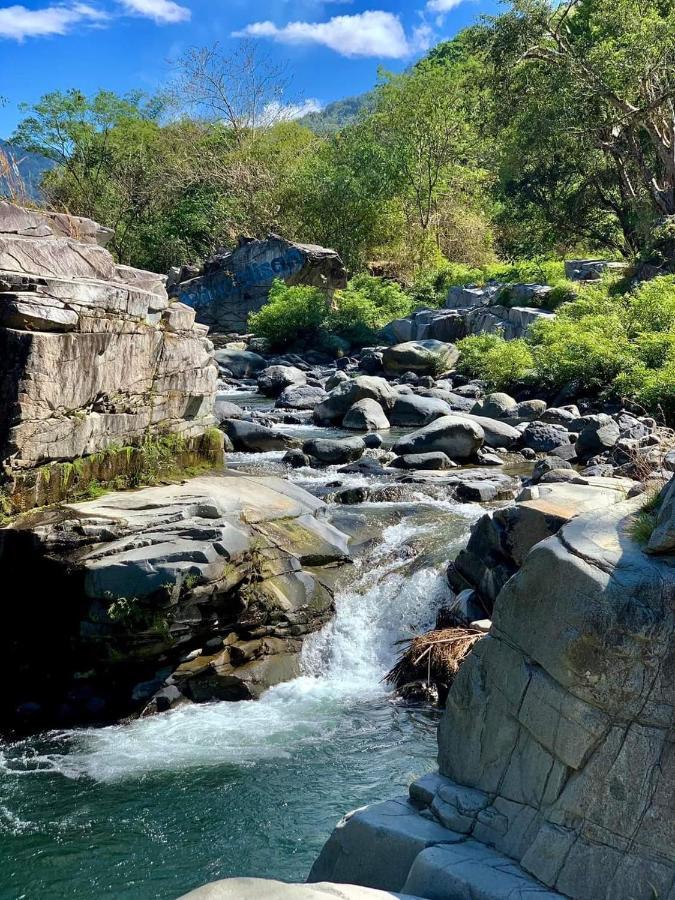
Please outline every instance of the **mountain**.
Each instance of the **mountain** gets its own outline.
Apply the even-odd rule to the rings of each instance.
[[[55,166],[54,161],[44,156],[21,149],[5,141],[0,140],[0,196],[15,197],[20,200],[23,194],[32,200],[39,200],[41,196],[40,184],[45,173]]]
[[[319,112],[310,113],[300,119],[301,123],[316,133],[322,134],[335,132],[352,123],[364,112],[368,112],[374,104],[374,92],[371,91],[363,94],[332,102]]]

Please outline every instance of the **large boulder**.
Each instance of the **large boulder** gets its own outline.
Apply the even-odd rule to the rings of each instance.
[[[331,587],[335,565],[348,556],[347,537],[319,515],[326,504],[283,479],[224,473],[134,491],[108,493],[95,500],[61,505],[57,512],[29,513],[31,519],[0,530],[0,564],[18,566],[32,604],[15,604],[7,613],[0,665],[1,675],[13,681],[0,698],[0,725],[5,729],[17,723],[17,710],[31,710],[24,727],[51,727],[159,712],[181,703],[255,699],[267,687],[297,676],[302,639],[328,622],[333,610]]]
[[[514,415],[517,409],[517,401],[509,395],[503,392],[496,392],[487,395],[485,398],[477,402],[471,411],[473,414],[495,419],[505,419]]]
[[[401,438],[394,445],[394,452],[402,456],[437,451],[441,451],[454,460],[472,459],[484,442],[485,434],[481,426],[475,422],[459,416],[448,415],[439,418],[427,426]]]
[[[237,451],[250,452],[263,452],[285,450],[298,447],[299,443],[296,439],[260,424],[239,419],[230,419],[224,421],[221,426]]]
[[[183,900],[396,900],[416,900],[409,895],[393,894],[351,884],[291,884],[254,878],[233,878],[210,883],[183,895]]]
[[[385,379],[374,376],[359,376],[359,377],[342,382],[332,389],[326,398],[314,408],[314,420],[319,424],[330,424],[336,422],[340,422],[351,407],[360,400],[368,398],[377,401],[387,414],[393,408],[398,395]]]
[[[247,378],[255,376],[268,365],[266,360],[258,354],[253,352],[237,348],[225,348],[215,351],[214,358],[220,367],[228,371],[237,378]]]
[[[342,422],[343,427],[350,430],[361,431],[374,431],[385,430],[389,428],[390,424],[388,419],[379,403],[371,398],[365,398],[358,401],[349,409]]]
[[[249,315],[259,310],[267,301],[270,289],[275,279],[281,279],[290,285],[312,285],[328,292],[346,286],[346,272],[338,254],[333,250],[317,246],[294,243],[271,233],[265,240],[241,239],[235,250],[219,252],[206,261],[197,277],[191,277],[172,286],[172,292],[183,302],[196,310],[198,320],[221,332],[247,332]]]
[[[171,437],[175,449],[205,435],[215,422],[213,414],[217,376],[205,327],[194,322],[194,311],[167,298],[164,276],[116,264],[104,245],[109,232],[90,220],[22,208],[6,202],[0,202],[0,465],[11,483],[10,511],[58,501],[79,479],[44,467],[51,464],[65,465],[80,457],[89,460],[78,465],[78,473],[95,461],[103,481],[134,476],[121,454],[107,474],[99,456],[114,448],[138,448]]]
[[[286,388],[305,385],[306,381],[306,374],[295,366],[277,365],[273,365],[264,369],[258,374],[257,383],[259,392],[270,397],[278,397]]]
[[[522,436],[518,430],[506,422],[496,419],[489,418],[483,415],[476,415],[469,413],[459,412],[452,415],[477,423],[483,431],[485,445],[492,448],[502,448],[511,449],[521,442]]]
[[[299,410],[312,410],[319,403],[326,399],[327,395],[326,391],[319,387],[311,385],[303,385],[297,386],[293,385],[284,389],[278,397],[275,403],[275,407],[284,409]]]
[[[570,444],[569,432],[565,426],[535,421],[528,425],[523,434],[523,440],[524,446],[538,452],[548,453],[562,446]]]
[[[365,443],[360,437],[350,437],[342,439],[319,438],[306,441],[302,447],[303,453],[325,464],[342,464],[351,462],[360,458],[365,450]]]
[[[657,518],[656,526],[650,537],[647,547],[648,552],[658,554],[675,553],[675,475],[662,491]]]
[[[583,416],[575,423],[578,427],[579,434],[575,445],[577,456],[582,460],[588,459],[613,447],[620,438],[620,428],[616,421],[606,414]]]
[[[386,373],[390,375],[400,375],[410,371],[420,375],[436,375],[451,370],[459,359],[459,352],[454,345],[435,340],[421,340],[402,343],[388,348],[383,352],[383,366]]]
[[[395,426],[408,427],[418,427],[426,425],[441,416],[450,414],[452,410],[449,404],[442,399],[420,396],[413,394],[400,394],[397,398],[389,417],[391,424]]]

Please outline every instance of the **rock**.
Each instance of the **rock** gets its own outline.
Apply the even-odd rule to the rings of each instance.
[[[299,449],[293,449],[287,451],[282,459],[283,462],[289,465],[293,468],[301,468],[310,465],[310,458]]]
[[[626,270],[626,263],[622,262],[618,262],[601,259],[588,259],[584,260],[565,260],[565,278],[576,281],[593,280],[599,280],[606,272],[620,273]]]
[[[567,407],[551,407],[545,410],[539,417],[543,422],[551,424],[556,424],[564,426],[570,426],[580,415],[577,406],[569,406]]]
[[[459,352],[454,345],[434,340],[423,340],[406,342],[389,347],[383,352],[383,364],[385,372],[391,375],[400,374],[409,371],[419,375],[437,375],[453,368],[459,357]]]
[[[542,416],[546,411],[547,406],[545,401],[536,399],[519,402],[508,418],[514,419],[519,422],[540,420]]]
[[[326,624],[334,608],[330,589],[333,567],[348,556],[347,537],[317,515],[326,504],[285,480],[241,475],[213,475],[136,491],[107,493],[97,500],[62,505],[57,513],[31,514],[30,542],[22,525],[1,530],[0,563],[11,559],[22,568],[24,584],[39,605],[14,609],[9,617],[13,638],[3,646],[0,671],[13,671],[17,679],[0,700],[0,722],[4,728],[13,722],[15,706],[33,696],[44,710],[37,727],[53,727],[78,672],[78,698],[69,700],[74,722],[88,722],[140,713],[147,701],[147,692],[133,692],[139,683],[153,681],[163,668],[162,684],[147,704],[146,714],[182,703],[257,697],[268,686],[296,676],[302,638]],[[93,697],[102,699],[109,711],[103,713],[84,702]],[[40,655],[40,668],[34,668],[34,652]],[[33,627],[38,610],[42,627]],[[61,614],[69,602],[71,615]]]
[[[553,483],[525,489],[519,496],[517,505],[484,516],[473,526],[468,544],[451,565],[448,574],[451,587],[458,592],[467,589],[474,589],[486,612],[490,613],[499,592],[509,579],[522,565],[528,553],[535,544],[557,533],[562,526],[576,516],[592,509],[598,510],[624,501],[633,482],[625,479],[580,479],[578,484]]]
[[[262,370],[267,366],[266,360],[258,354],[242,349],[225,349],[215,351],[214,357],[219,366],[223,369],[229,370],[235,378],[245,378],[257,375]]]
[[[675,449],[668,452],[665,456],[663,462],[663,468],[667,471],[671,472],[675,472]]]
[[[377,449],[381,447],[383,443],[383,439],[379,434],[370,432],[363,437],[364,444],[367,449]]]
[[[473,414],[495,419],[506,419],[514,414],[518,405],[516,401],[506,393],[497,392],[487,395],[484,399],[477,402],[471,411]]]
[[[530,423],[525,430],[523,434],[523,439],[525,446],[537,452],[550,452],[559,447],[570,443],[569,434],[568,430],[563,426],[534,421]]]
[[[420,427],[428,424],[441,416],[450,414],[452,410],[447,403],[439,399],[408,394],[403,395],[399,394],[389,417],[391,424],[395,426],[408,427]]]
[[[370,375],[375,375],[381,372],[383,368],[383,354],[379,351],[366,351],[361,354],[359,361],[359,368],[367,374]]]
[[[291,884],[254,878],[234,878],[210,883],[183,895],[184,900],[396,900],[416,900],[409,895],[393,894],[349,884],[338,885],[332,884]]]
[[[350,430],[363,431],[371,431],[386,430],[391,426],[382,408],[378,402],[370,398],[365,398],[358,401],[350,407],[344,418],[342,423],[343,427]]]
[[[455,413],[456,416],[478,424],[481,428],[484,434],[484,441],[486,445],[494,449],[501,448],[511,449],[521,443],[522,436],[518,430],[506,422],[499,420],[489,418],[482,415],[478,415],[463,413]]]
[[[532,478],[533,483],[535,484],[542,480],[543,477],[554,471],[563,471],[574,472],[573,468],[569,462],[560,459],[556,457],[547,457],[538,461],[535,466],[533,471]]]
[[[439,418],[423,428],[398,440],[393,447],[394,452],[400,455],[423,453],[431,451],[441,451],[452,459],[468,459],[474,457],[477,450],[484,444],[485,434],[482,428],[475,422],[458,416],[448,415]]]
[[[280,432],[255,423],[237,419],[238,420],[225,420],[221,425],[237,451],[250,452],[264,452],[284,450],[298,446],[298,441]]]
[[[444,452],[427,452],[429,453],[409,454],[397,457],[389,463],[389,467],[399,469],[446,470],[456,466]]]
[[[456,392],[436,387],[435,388],[419,390],[418,396],[438,399],[444,401],[449,407],[452,412],[466,412],[470,413],[476,403],[473,397],[466,397]]]
[[[302,449],[304,453],[326,464],[343,464],[359,459],[365,451],[365,445],[362,439],[357,437],[351,437],[343,439],[325,439],[321,438],[309,440],[304,443]]]
[[[325,389],[328,393],[343,382],[348,382],[350,379],[348,375],[343,371],[337,371],[327,379]]]
[[[460,482],[455,489],[455,498],[462,502],[487,502],[508,497],[512,499],[514,495],[513,488],[505,490],[503,484],[499,482],[483,481],[475,481],[469,480]]]
[[[675,553],[675,475],[662,491],[656,526],[650,537],[647,547],[649,553],[658,554]]]
[[[579,434],[575,446],[576,453],[579,458],[584,460],[613,447],[616,443],[620,436],[620,430],[618,424],[609,416],[605,414],[586,416],[578,420]]]
[[[479,465],[490,466],[500,466],[504,464],[504,459],[496,453],[487,451],[482,447],[477,453],[477,461]]]
[[[110,232],[87,219],[26,209],[0,201],[0,462],[5,471],[13,511],[57,501],[78,486],[79,478],[63,478],[54,470],[47,486],[44,465],[82,458],[81,471],[96,469],[101,481],[132,478],[142,444],[169,438],[192,448],[192,463],[198,463],[197,443],[216,422],[213,413],[217,376],[203,326],[195,326],[193,312],[168,301],[163,276],[116,264],[103,245]],[[105,469],[99,457],[113,447],[133,449]]]
[[[333,422],[340,422],[353,404],[360,400],[369,398],[378,402],[386,414],[393,409],[398,395],[385,379],[371,376],[358,376],[358,377],[341,383],[330,392],[328,396],[314,408],[314,418],[317,424],[329,424]]]
[[[293,366],[273,365],[264,369],[258,374],[257,381],[259,392],[270,397],[277,397],[287,388],[297,386],[305,385],[306,379],[305,373]]]
[[[526,447],[521,449],[520,453],[523,458],[529,461],[536,460],[536,453],[532,448]]]
[[[301,386],[291,386],[284,389],[275,402],[275,407],[283,409],[302,410],[312,410],[319,403],[326,399],[327,395],[322,388],[309,385],[303,385]]]
[[[248,318],[251,313],[256,312],[266,303],[273,280],[280,278],[290,285],[300,284],[316,286],[328,292],[346,286],[346,271],[336,251],[312,245],[293,243],[271,233],[265,240],[240,239],[239,244],[233,251],[219,252],[205,262],[199,275],[174,285],[171,290],[181,301],[196,310],[198,321],[210,326],[216,331],[245,333],[248,329]]]

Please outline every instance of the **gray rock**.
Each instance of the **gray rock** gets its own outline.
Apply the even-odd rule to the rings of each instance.
[[[349,376],[343,371],[338,370],[327,379],[325,386],[325,390],[329,392],[342,383],[350,380]]]
[[[452,369],[459,358],[459,352],[453,344],[432,340],[422,340],[420,341],[410,341],[387,348],[383,353],[383,365],[386,372],[391,375],[412,372],[419,375],[436,375]]]
[[[544,476],[552,472],[565,471],[574,472],[572,465],[568,462],[555,457],[546,457],[537,462],[534,468],[532,476],[532,480],[535,484],[542,480]]]
[[[377,449],[381,447],[383,443],[383,439],[379,434],[371,432],[363,436],[363,440],[366,448],[371,449]]]
[[[275,407],[283,409],[300,410],[312,410],[319,403],[326,399],[327,395],[322,388],[309,385],[303,385],[301,386],[291,386],[284,389],[275,402]]]
[[[342,464],[351,462],[360,458],[366,449],[363,439],[356,437],[350,437],[343,439],[328,439],[321,438],[309,440],[304,443],[302,449],[304,453],[326,464]]]
[[[545,401],[536,399],[519,402],[514,411],[510,414],[509,418],[513,418],[519,421],[531,421],[540,420],[546,410],[547,406]]]
[[[214,414],[218,422],[220,423],[227,419],[233,419],[245,417],[242,407],[224,398],[217,397],[214,406]]]
[[[222,426],[226,434],[231,440],[235,450],[246,452],[264,452],[290,449],[298,446],[298,441],[280,432],[252,422],[231,419],[223,421]]]
[[[575,447],[577,456],[584,460],[613,447],[620,437],[620,430],[618,425],[610,416],[603,414],[582,417],[577,423],[581,426]]]
[[[398,395],[385,379],[372,376],[359,376],[359,377],[343,382],[333,389],[326,398],[314,408],[314,419],[319,424],[329,424],[333,422],[341,422],[344,416],[353,404],[362,399],[370,398],[377,401],[387,414],[393,408]]]
[[[258,374],[257,383],[259,392],[270,397],[278,397],[286,388],[294,386],[300,386],[306,384],[306,376],[301,370],[293,366],[277,365],[273,365],[264,369]]]
[[[439,451],[443,452],[452,459],[467,459],[472,458],[485,441],[485,434],[481,426],[470,420],[453,415],[447,415],[439,418],[423,428],[398,440],[393,448],[395,453],[402,455]]]
[[[525,446],[530,448],[536,452],[543,452],[547,453],[553,451],[558,447],[563,446],[570,443],[569,432],[564,426],[540,422],[531,422],[524,431],[523,438]]]
[[[649,540],[647,547],[648,552],[658,554],[675,553],[675,475],[663,490],[655,528]]]
[[[229,370],[236,378],[242,378],[254,376],[267,366],[266,360],[258,354],[241,349],[231,349],[226,348],[215,351],[214,357],[221,368]]]
[[[346,287],[346,271],[336,251],[320,247],[291,242],[271,233],[265,240],[241,239],[237,248],[232,251],[218,253],[205,262],[199,275],[173,285],[172,291],[182,302],[197,310],[197,320],[222,332],[245,333],[248,329],[248,317],[252,312],[256,312],[267,302],[269,291],[275,279],[280,278],[290,285],[301,284],[312,285],[328,291]]]
[[[484,441],[487,446],[495,449],[500,448],[512,449],[521,443],[521,432],[506,422],[494,419],[481,415],[477,415],[465,413],[457,413],[453,415],[477,423],[483,431],[484,435]]]
[[[567,407],[551,407],[545,410],[539,417],[541,421],[551,424],[556,424],[564,426],[571,427],[572,423],[579,418],[579,409],[575,406],[569,406]]]
[[[410,427],[420,427],[428,424],[441,416],[450,414],[452,410],[448,404],[441,399],[418,396],[414,394],[399,395],[389,416],[390,423],[395,426]]]
[[[350,407],[343,420],[342,424],[344,428],[357,431],[376,431],[389,429],[390,425],[389,421],[382,408],[378,402],[370,398],[365,398],[358,401]]]
[[[409,895],[394,894],[348,884],[341,885],[329,884],[291,884],[254,878],[234,878],[211,883],[196,889],[183,896],[184,900],[396,900],[416,900]]]
[[[455,465],[444,452],[429,452],[428,453],[412,454],[397,457],[389,463],[389,467],[399,469],[445,470],[454,467]]]
[[[495,419],[505,419],[515,414],[518,405],[516,401],[506,393],[501,392],[497,392],[487,395],[484,399],[477,402],[471,411],[475,415],[479,415]]]

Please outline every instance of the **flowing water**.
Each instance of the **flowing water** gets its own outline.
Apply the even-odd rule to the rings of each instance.
[[[418,502],[370,504],[336,510],[336,516],[356,523],[361,533],[369,535],[355,564],[344,568],[337,591],[335,620],[303,645],[303,677],[270,690],[260,701],[183,707],[167,714],[108,728],[56,732],[0,746],[0,900],[47,898],[169,900],[206,881],[234,875],[255,875],[302,881],[335,823],[348,809],[404,793],[410,782],[435,766],[437,711],[397,704],[381,680],[399,652],[395,642],[430,624],[447,593],[443,566],[466,541],[470,525],[481,509],[421,497]],[[332,473],[297,470],[287,476],[313,490],[330,479]],[[268,471],[279,463],[273,453],[254,459]],[[238,464],[251,463],[252,457],[240,457]]]

